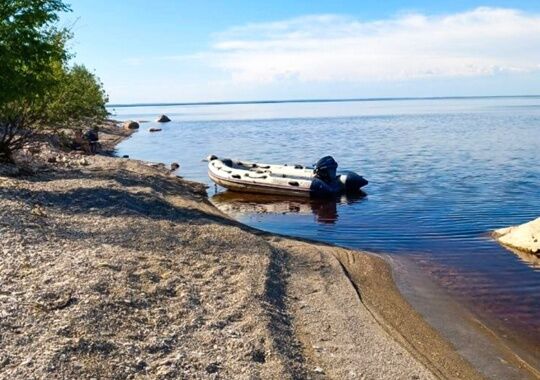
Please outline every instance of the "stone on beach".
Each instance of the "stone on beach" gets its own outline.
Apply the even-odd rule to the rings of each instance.
[[[516,226],[498,229],[493,232],[494,238],[502,244],[509,247],[525,252],[540,255],[540,217],[532,221]]]
[[[131,120],[124,122],[123,126],[125,130],[126,129],[130,129],[128,130],[134,129],[138,129],[139,127],[139,123],[135,121]]]
[[[169,117],[163,114],[161,115],[160,115],[156,121],[159,122],[169,122],[172,120]]]

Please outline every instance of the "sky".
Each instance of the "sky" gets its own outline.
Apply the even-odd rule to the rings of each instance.
[[[540,1],[439,1],[279,0],[275,1],[221,0],[156,0],[150,1],[68,0],[73,11],[62,16],[61,24],[71,29],[74,35],[69,47],[75,52],[74,61],[85,65],[101,79],[112,103],[141,103],[292,99],[512,95],[540,95]]]

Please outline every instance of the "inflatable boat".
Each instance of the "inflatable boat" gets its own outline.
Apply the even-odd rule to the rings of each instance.
[[[355,173],[349,171],[337,173],[337,162],[330,156],[323,157],[312,168],[301,165],[278,165],[257,163],[221,158],[213,155],[208,157],[208,172],[210,179],[219,185],[233,191],[282,195],[287,195],[311,197],[330,197],[345,193],[359,192],[362,187],[368,184],[367,180]]]

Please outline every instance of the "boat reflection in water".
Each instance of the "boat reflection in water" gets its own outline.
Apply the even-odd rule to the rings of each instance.
[[[356,194],[343,195],[335,198],[320,199],[314,198],[289,197],[272,195],[243,193],[228,191],[218,193],[211,198],[211,202],[219,209],[223,212],[234,217],[240,214],[311,214],[315,215],[317,223],[332,224],[338,220],[338,215],[337,204],[350,204],[358,202],[367,196],[363,191]]]

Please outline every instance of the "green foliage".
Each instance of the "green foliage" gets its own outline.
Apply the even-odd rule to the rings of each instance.
[[[66,48],[66,42],[71,36],[68,30],[57,27],[60,12],[69,11],[69,7],[61,0],[0,0],[0,161],[12,161],[12,153],[23,146],[36,131],[44,129],[51,131],[71,126],[77,126],[82,122],[95,121],[105,118],[107,114],[105,106],[108,99],[98,78],[82,65],[68,66],[70,55]]]
[[[68,58],[65,43],[70,34],[64,29],[58,29],[55,25],[59,18],[59,13],[70,10],[61,0],[1,0],[0,6],[0,105],[13,101],[32,102],[41,95],[54,83],[52,63],[65,63]]]
[[[48,123],[52,125],[63,126],[67,124],[72,124],[89,119],[94,119],[98,120],[103,119],[107,116],[105,105],[108,100],[102,84],[96,76],[81,65],[76,65],[67,69],[63,68],[57,71],[57,85],[52,88],[47,97],[46,112],[46,116]]]

